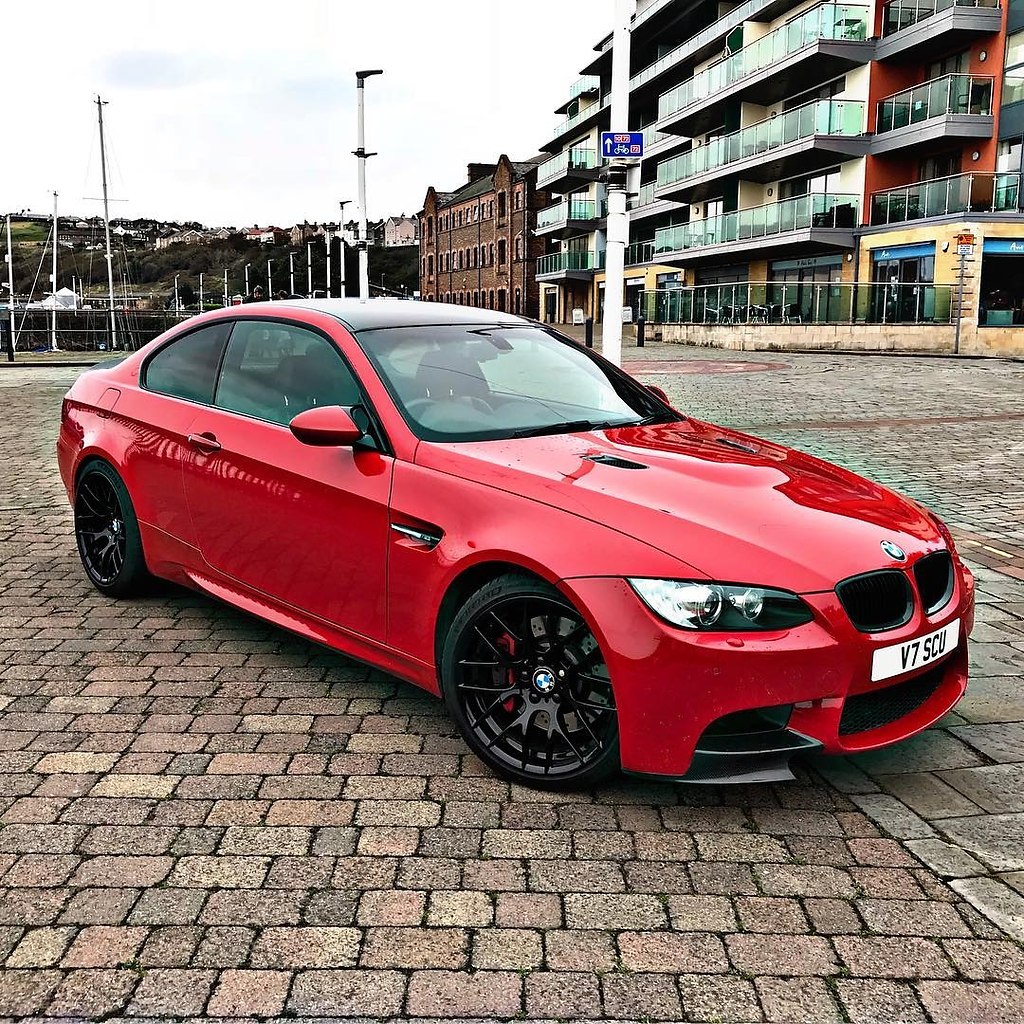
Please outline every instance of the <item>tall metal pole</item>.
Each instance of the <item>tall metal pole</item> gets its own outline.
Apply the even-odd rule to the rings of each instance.
[[[607,200],[608,204],[603,329],[603,355],[617,365],[621,365],[622,329],[622,312],[624,293],[625,252],[629,235],[629,221],[627,207],[627,167],[614,161],[610,164],[607,185]],[[613,42],[610,131],[628,132],[629,108],[629,77],[631,34],[631,20],[636,8],[636,0],[616,0]]]
[[[367,78],[383,74],[382,69],[357,71],[357,149],[353,154],[357,156],[358,166],[358,201],[360,213],[359,224],[359,237],[357,241],[359,260],[359,297],[365,299],[369,297],[367,221],[366,196],[366,160],[377,154],[365,152],[365,136],[364,83]]]
[[[228,271],[225,267],[223,274],[223,304],[226,308],[229,304],[228,287],[229,289],[228,276]]]
[[[6,230],[7,250],[6,259],[8,272],[9,298],[9,335],[7,352],[9,361],[14,361],[14,351],[16,347],[15,323],[15,306],[13,263],[13,253],[11,223],[11,217],[8,213],[6,220]]]
[[[105,237],[105,257],[107,265],[109,307],[111,338],[111,349],[117,349],[118,344],[115,309],[115,303],[109,216],[108,186],[103,119],[103,107],[107,104],[97,94],[96,101],[98,113],[102,184]]]
[[[58,351],[57,336],[57,301],[56,297],[58,270],[58,258],[57,254],[58,244],[57,240],[58,230],[57,205],[58,193],[54,190],[53,195],[54,201],[52,230],[53,228],[52,274],[51,272],[52,281],[51,300],[53,305],[51,323],[51,351]]]
[[[331,259],[332,237],[330,228],[325,225],[326,266],[326,297],[331,298]]]
[[[345,236],[344,207],[350,204],[350,200],[339,201],[340,211],[339,233],[340,243],[339,253],[340,273],[339,297],[346,298],[346,266],[345,253],[346,247]]]
[[[964,297],[966,262],[966,256],[965,247],[958,246],[959,252],[959,272],[958,287],[957,310],[955,326],[954,349],[954,354],[959,355],[960,349],[961,327]]]
[[[294,276],[294,259],[295,253],[290,251],[289,254],[289,295],[293,297],[295,293]]]
[[[178,285],[179,275],[175,273],[174,282],[174,305],[176,314],[180,314],[180,309],[179,290]]]
[[[272,278],[271,261],[269,258],[267,261],[267,282],[268,280],[267,297],[268,301],[273,300]]]
[[[199,273],[199,311],[200,313],[204,312],[204,277],[203,273]]]
[[[249,270],[251,264],[246,263],[244,270],[245,292],[245,298],[248,299],[250,295]]]
[[[312,243],[307,241],[307,297],[312,297]]]

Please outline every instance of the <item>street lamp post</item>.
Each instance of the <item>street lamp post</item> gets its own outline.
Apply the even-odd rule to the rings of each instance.
[[[244,269],[245,295],[246,299],[248,299],[250,295],[250,282],[249,271],[251,264],[247,263]]]
[[[268,301],[273,299],[272,278],[271,261],[269,258],[267,261],[267,281],[268,279],[267,297]]]
[[[179,279],[179,275],[175,273],[174,282],[174,305],[176,314],[180,314],[180,308],[179,289],[178,285]]]
[[[360,211],[358,248],[359,260],[359,296],[364,299],[369,297],[366,191],[366,162],[369,157],[377,154],[365,151],[365,138],[364,83],[367,78],[383,74],[381,69],[357,71],[357,149],[353,154],[357,156],[358,166],[358,200]]]
[[[325,224],[326,269],[326,297],[331,298],[331,260],[332,238],[330,227]]]
[[[199,312],[203,313],[205,308],[204,303],[205,299],[204,294],[204,274],[200,272],[199,279]]]
[[[289,254],[289,295],[294,297],[295,293],[294,273],[295,275],[294,260],[295,253],[290,251]]]
[[[312,243],[307,241],[307,297],[311,299],[313,290],[312,285]]]
[[[603,332],[603,355],[616,365],[621,364],[622,325],[622,311],[624,296],[625,253],[629,232],[629,218],[627,208],[627,166],[614,160],[609,166],[606,187],[608,204]],[[632,17],[636,9],[636,0],[616,0],[612,58],[610,130],[617,132],[628,132],[629,106],[629,75]]]

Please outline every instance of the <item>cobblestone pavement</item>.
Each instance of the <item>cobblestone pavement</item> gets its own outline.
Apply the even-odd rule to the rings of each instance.
[[[628,358],[699,362],[699,373],[642,371],[689,412],[764,433],[859,469],[929,502],[951,522],[978,568],[980,600],[970,695],[939,728],[895,750],[850,761],[812,762],[794,784],[727,788],[669,786],[634,779],[568,798],[516,788],[493,779],[456,737],[437,700],[200,596],[168,587],[139,602],[108,602],[85,585],[51,453],[60,398],[77,369],[0,369],[2,498],[0,502],[0,1017],[414,1017],[683,1019],[693,1021],[1019,1021],[1024,1018],[1024,899],[1024,583],[1024,367],[1014,363],[765,353],[749,358],[784,365],[749,373],[724,368],[749,357],[737,353],[650,346]]]

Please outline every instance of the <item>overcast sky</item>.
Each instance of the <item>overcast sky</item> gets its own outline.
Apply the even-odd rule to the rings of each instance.
[[[111,180],[112,216],[155,216],[238,226],[338,218],[338,199],[356,199],[354,71],[361,68],[384,68],[387,74],[367,82],[367,150],[380,152],[368,165],[368,211],[371,218],[419,210],[428,184],[447,190],[463,183],[467,162],[491,160],[504,151],[517,160],[535,154],[560,119],[553,113],[592,54],[592,47],[611,29],[613,0],[248,0],[245,4],[212,0],[59,0],[55,3],[4,3],[4,35],[16,44],[5,49],[5,80],[18,86],[7,96],[15,114],[14,148],[0,162],[0,211],[49,211],[55,189],[63,212],[99,213],[100,169],[95,94],[109,101],[105,114]]]

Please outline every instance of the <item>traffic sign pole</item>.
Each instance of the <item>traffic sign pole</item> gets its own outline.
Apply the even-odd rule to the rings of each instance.
[[[954,341],[954,354],[958,355],[960,350],[961,328],[965,285],[966,263],[966,258],[973,255],[975,240],[975,236],[970,233],[961,233],[956,236],[956,246],[959,259],[959,272],[957,310]]]
[[[603,328],[603,355],[617,365],[621,365],[622,333],[622,310],[624,294],[625,251],[628,243],[629,221],[627,208],[626,167],[621,161],[613,159],[607,181],[607,199],[608,203]],[[616,0],[612,63],[611,124],[612,133],[628,134],[629,98],[629,75],[631,36],[631,20],[636,8],[636,0]]]

